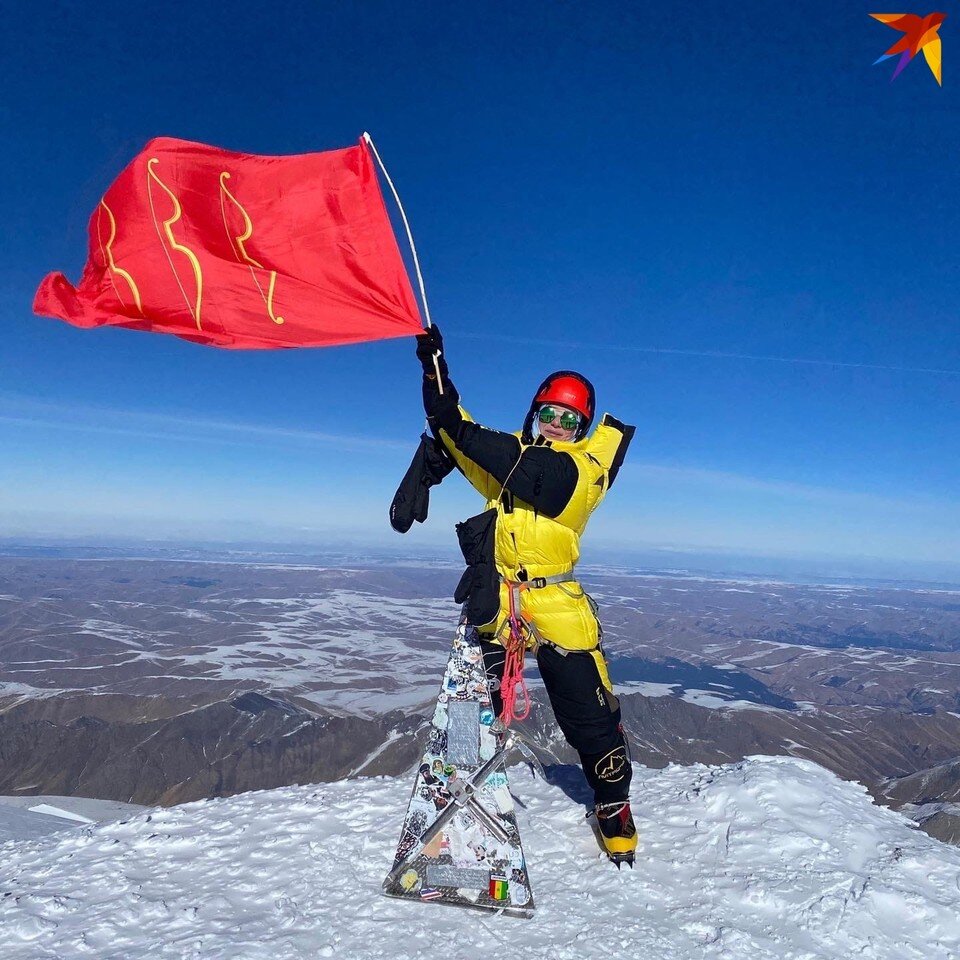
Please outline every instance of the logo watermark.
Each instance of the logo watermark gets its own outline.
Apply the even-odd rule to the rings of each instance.
[[[875,61],[875,64],[900,55],[892,80],[896,78],[910,61],[921,51],[938,84],[942,86],[941,65],[941,40],[938,34],[939,27],[946,18],[945,13],[932,13],[922,17],[910,14],[886,14],[874,13],[871,17],[904,34],[900,39]]]

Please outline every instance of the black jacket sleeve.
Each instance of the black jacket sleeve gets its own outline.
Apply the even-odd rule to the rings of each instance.
[[[563,512],[573,495],[579,478],[578,467],[570,454],[556,451],[545,445],[522,447],[518,438],[510,434],[488,429],[470,421],[461,421],[451,436],[455,445],[463,454],[496,479],[506,490],[547,516],[554,518]]]
[[[442,394],[438,386],[438,382],[434,374],[424,374],[422,386],[424,409],[428,420],[435,435],[439,429],[445,429],[451,436],[463,420],[459,408],[460,397],[447,372],[444,370],[441,375]]]

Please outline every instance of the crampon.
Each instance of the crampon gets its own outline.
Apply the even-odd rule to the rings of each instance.
[[[597,804],[593,810],[601,842],[608,859],[620,869],[621,865],[626,863],[633,868],[638,840],[636,828],[632,816],[629,801]]]

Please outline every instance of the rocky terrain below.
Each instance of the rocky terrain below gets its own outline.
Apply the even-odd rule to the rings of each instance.
[[[319,567],[131,560],[40,559],[0,559],[0,794],[59,794],[163,805],[284,785],[404,772],[414,762],[458,612],[449,597],[459,572],[451,566]],[[583,580],[601,605],[607,652],[637,761],[650,765],[730,762],[754,754],[801,756],[869,787],[878,800],[904,809],[940,839],[959,841],[960,758],[960,593],[883,585],[809,585],[588,570]],[[525,729],[545,761],[565,763],[573,759],[542,701]]]

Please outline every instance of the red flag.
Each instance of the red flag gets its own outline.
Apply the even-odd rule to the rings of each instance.
[[[233,348],[269,348],[331,345],[418,334],[422,329],[419,313],[385,208],[370,151],[363,139],[356,147],[320,153],[280,157],[241,154],[173,138],[151,140],[109,188],[90,219],[88,261],[76,290],[61,273],[50,273],[39,285],[33,311],[83,327],[112,325],[172,334],[191,341]]]

